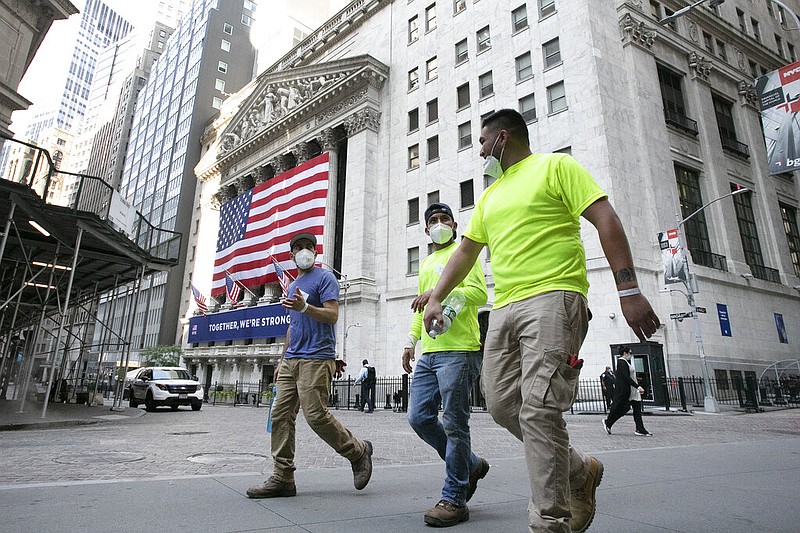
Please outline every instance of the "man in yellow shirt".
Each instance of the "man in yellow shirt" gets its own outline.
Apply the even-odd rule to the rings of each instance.
[[[425,211],[426,234],[432,239],[433,252],[425,258],[420,267],[418,278],[419,295],[412,304],[415,314],[409,333],[409,341],[403,351],[402,366],[407,373],[411,373],[417,341],[422,340],[422,353],[414,368],[408,410],[408,419],[411,426],[424,441],[434,448],[445,462],[446,476],[440,500],[435,507],[425,512],[424,519],[426,524],[441,527],[451,526],[470,519],[466,503],[474,493],[479,479],[483,478],[489,470],[489,463],[472,453],[469,426],[471,389],[480,372],[481,362],[479,323],[477,317],[478,307],[487,303],[487,292],[483,272],[479,262],[474,261],[465,278],[453,291],[463,294],[466,300],[464,307],[458,313],[447,331],[431,338],[427,328],[423,328],[422,311],[432,288],[436,283],[450,257],[457,248],[455,241],[457,226],[450,207],[442,203],[433,203]],[[443,406],[442,420],[438,418],[439,403]]]
[[[570,408],[577,392],[579,365],[573,366],[588,328],[585,252],[580,237],[580,216],[586,218],[598,230],[600,241],[616,282],[623,314],[636,335],[643,340],[655,333],[660,321],[638,287],[629,246],[619,218],[601,188],[579,163],[566,154],[531,154],[526,122],[516,110],[502,109],[486,117],[481,127],[481,155],[485,160],[484,173],[498,179],[481,195],[463,239],[430,295],[424,317],[425,326],[441,318],[441,300],[468,274],[484,245],[490,248],[495,286],[495,300],[485,346],[482,382],[488,408],[495,421],[523,441],[532,495],[529,511],[530,532],[581,533],[588,528],[595,514],[595,493],[603,474],[603,466],[598,459],[578,453],[571,446],[562,413]]]

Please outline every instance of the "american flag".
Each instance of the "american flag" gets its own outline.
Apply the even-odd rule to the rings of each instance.
[[[269,260],[269,250],[278,262],[290,260],[289,241],[294,234],[307,231],[317,237],[318,262],[323,261],[322,238],[328,187],[329,155],[325,153],[263,183],[227,202],[221,207],[220,222],[211,293],[215,295],[226,293],[226,273],[235,275],[239,283],[248,288],[271,282],[278,281],[274,263]]]
[[[226,273],[225,275],[226,291],[229,298],[233,303],[237,303],[241,293],[241,289],[239,285],[235,279]]]
[[[283,297],[288,297],[288,289],[292,279],[288,273],[284,270],[274,257],[270,253],[270,258],[273,264],[275,272],[278,278],[282,291]]]
[[[205,296],[191,283],[191,290],[195,301],[198,307],[204,315],[208,309]]]

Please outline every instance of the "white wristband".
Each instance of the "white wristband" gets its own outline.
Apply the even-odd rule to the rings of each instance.
[[[409,333],[407,337],[408,341],[404,347],[404,348],[415,349],[416,343],[417,345],[418,340],[414,335],[410,334]]]
[[[625,290],[619,290],[618,293],[619,298],[620,298],[637,295],[641,294],[641,290],[637,287],[633,287],[635,288],[623,289]]]
[[[299,311],[301,313],[305,313],[307,310],[309,306],[308,302],[306,301],[303,308]]]

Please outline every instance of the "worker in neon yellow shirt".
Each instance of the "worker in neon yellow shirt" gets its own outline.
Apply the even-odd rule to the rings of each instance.
[[[427,298],[449,259],[458,246],[455,241],[457,225],[449,205],[434,202],[425,211],[425,232],[432,240],[433,252],[425,258],[420,266],[418,278],[419,295],[411,305],[415,311],[408,342],[403,352],[402,365],[406,372],[411,374],[417,340],[422,340],[422,353],[414,368],[408,410],[408,419],[411,426],[422,439],[436,450],[445,463],[446,475],[440,501],[423,515],[425,523],[437,527],[448,527],[470,519],[466,503],[475,491],[478,480],[483,478],[489,470],[489,463],[472,453],[469,427],[470,407],[470,393],[481,368],[480,336],[478,318],[478,307],[487,303],[487,290],[480,262],[474,261],[464,280],[453,289],[466,297],[466,303],[447,331],[432,338],[428,334],[429,329],[423,327],[422,313]],[[443,407],[442,420],[437,416],[440,402]]]
[[[603,474],[603,464],[594,457],[581,455],[569,445],[569,436],[561,413],[569,409],[577,392],[580,363],[576,358],[588,330],[587,281],[584,249],[580,237],[580,216],[586,218],[598,231],[600,241],[616,282],[624,317],[641,341],[655,333],[660,321],[638,287],[629,245],[619,218],[601,188],[579,163],[566,154],[531,154],[527,124],[517,111],[503,108],[483,120],[480,141],[485,174],[498,179],[482,193],[460,246],[453,254],[427,302],[424,318],[426,329],[434,319],[441,320],[441,300],[468,274],[484,245],[490,247],[495,288],[495,300],[485,344],[482,384],[488,408],[495,421],[523,441],[532,496],[529,508],[529,532],[580,533],[588,528],[596,512],[595,493]]]

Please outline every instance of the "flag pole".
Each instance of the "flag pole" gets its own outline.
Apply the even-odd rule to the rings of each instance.
[[[244,289],[247,293],[251,295],[252,297],[257,299],[257,297],[253,292],[234,277],[232,273],[231,273],[226,269],[225,268],[225,273],[240,287]]]

